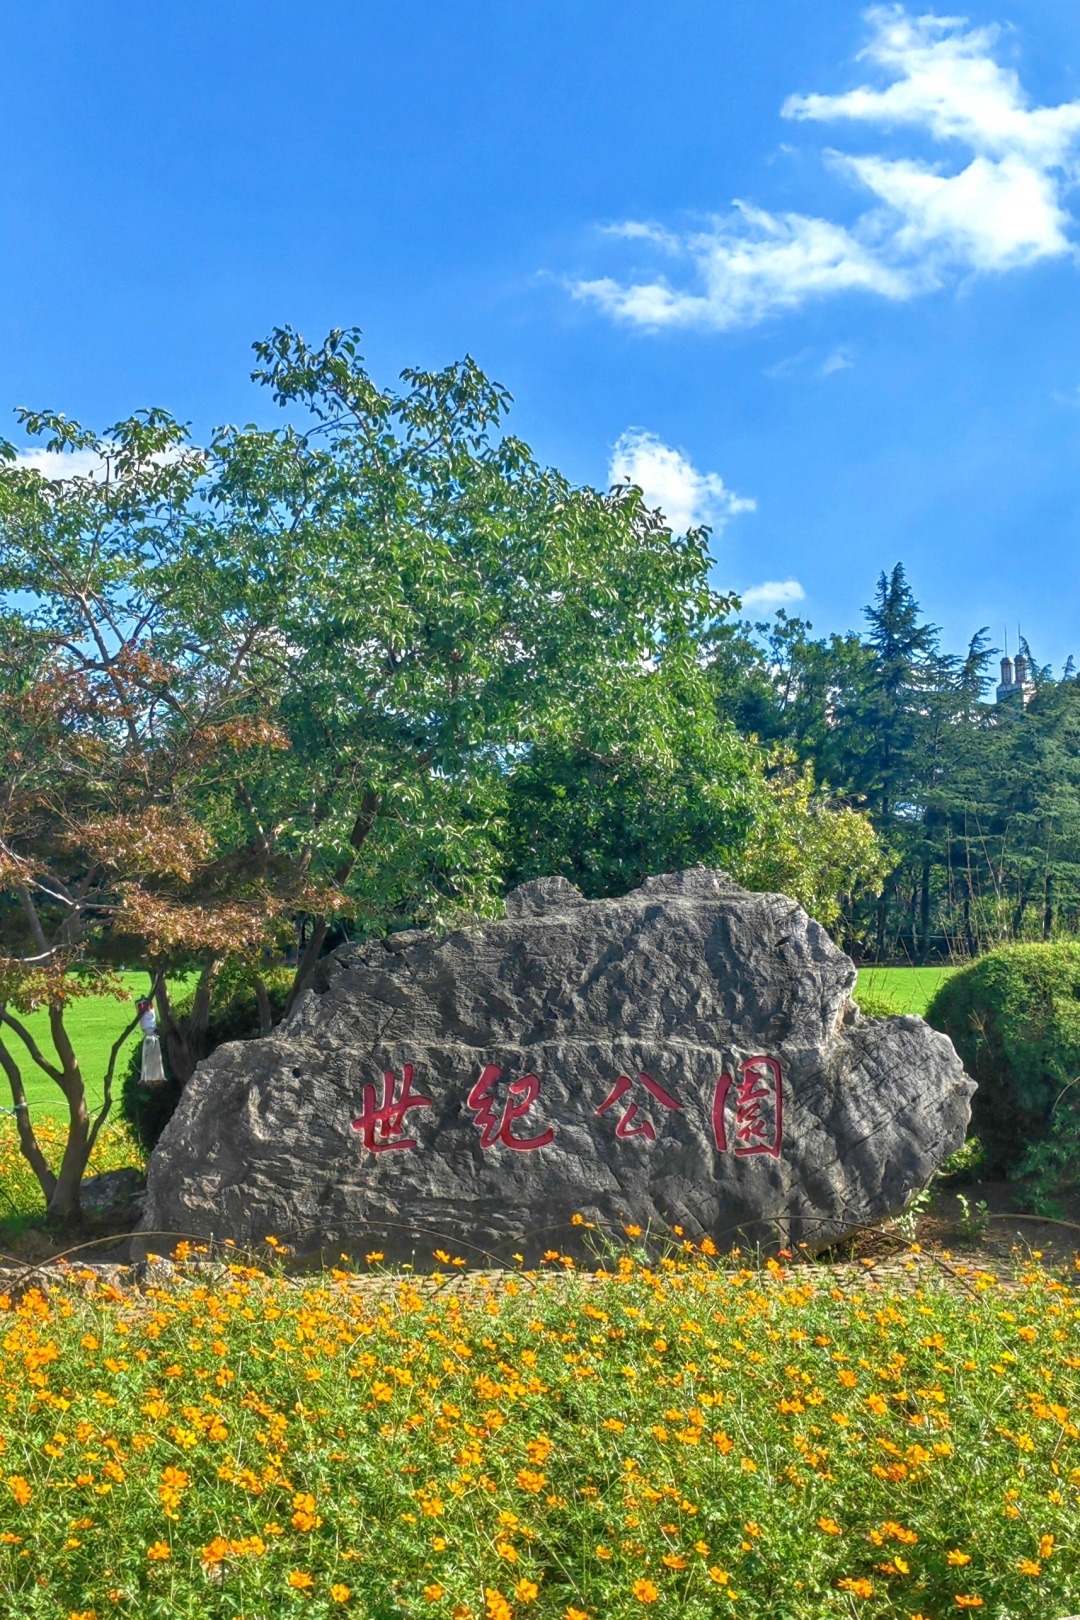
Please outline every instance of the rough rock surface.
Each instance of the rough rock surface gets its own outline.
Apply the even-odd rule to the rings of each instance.
[[[360,1243],[400,1259],[447,1247],[473,1261],[534,1255],[585,1234],[573,1214],[604,1226],[682,1227],[690,1239],[821,1247],[856,1227],[895,1214],[964,1138],[973,1088],[950,1042],[915,1016],[865,1019],[850,1000],[857,970],[821,927],[784,896],[747,893],[718,872],[696,870],[650,879],[625,898],[588,902],[564,879],[539,879],[508,896],[505,919],[438,936],[413,932],[337,952],[286,1023],[263,1039],[225,1046],[200,1065],[150,1162],[147,1206],[141,1230],[260,1243],[270,1233],[304,1250]]]
[[[117,1227],[134,1226],[144,1211],[146,1178],[140,1170],[125,1168],[106,1172],[84,1179],[80,1190],[81,1214],[88,1223]]]

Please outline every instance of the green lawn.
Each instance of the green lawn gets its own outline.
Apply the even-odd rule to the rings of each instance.
[[[877,1012],[879,1004],[888,1003],[891,1012],[924,1015],[929,1001],[940,985],[958,969],[948,967],[880,967],[874,966],[860,970],[854,998],[861,1004],[863,1000],[872,1001]]]
[[[123,1001],[108,997],[89,997],[72,1003],[66,1022],[81,1063],[91,1108],[100,1107],[103,1095],[103,1082],[112,1045],[135,1014],[134,1000],[148,990],[148,976],[141,971],[120,975],[132,999]],[[35,1117],[60,1116],[66,1112],[63,1098],[55,1084],[24,1056],[19,1039],[8,1031],[6,1040],[21,1066],[28,1099]],[[43,1008],[23,1020],[46,1057],[55,1058],[55,1049],[51,1039],[47,1012]],[[118,1084],[126,1067],[129,1052],[140,1037],[137,1033],[129,1037],[117,1060],[116,1079]]]

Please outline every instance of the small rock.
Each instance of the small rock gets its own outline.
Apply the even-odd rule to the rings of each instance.
[[[133,1167],[104,1172],[85,1179],[80,1190],[80,1207],[84,1219],[95,1225],[122,1226],[134,1226],[141,1216],[145,1206],[146,1175]]]

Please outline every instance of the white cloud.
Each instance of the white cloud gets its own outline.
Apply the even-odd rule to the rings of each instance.
[[[774,607],[805,600],[805,592],[801,583],[792,578],[782,581],[768,581],[739,593],[743,608]]]
[[[656,435],[634,427],[623,433],[614,446],[609,465],[609,481],[614,484],[632,484],[640,487],[647,507],[661,509],[673,532],[681,534],[698,525],[707,524],[717,531],[732,515],[756,509],[756,500],[739,496],[727,488],[719,473],[701,473],[683,452],[666,445]]]
[[[624,283],[608,277],[577,282],[572,291],[617,318],[642,327],[705,326],[722,329],[751,324],[819,297],[857,290],[901,300],[942,285],[952,273],[1007,271],[1073,252],[1065,192],[1080,176],[1080,100],[1047,107],[1032,106],[1016,72],[995,60],[996,28],[970,28],[962,17],[914,16],[899,5],[872,7],[866,14],[872,36],[860,59],[889,81],[880,87],[864,84],[840,95],[810,94],[789,96],[781,111],[790,121],[855,122],[892,132],[913,130],[944,148],[938,162],[905,155],[828,153],[831,166],[873,197],[873,205],[850,226],[794,212],[778,215],[744,204],[709,229],[677,235],[655,224],[625,223],[615,233],[691,263],[697,276],[691,288],[674,287],[664,275]]]
[[[16,458],[17,464],[36,470],[51,481],[79,476],[96,476],[103,468],[103,459],[92,449],[79,449],[65,452],[36,450],[19,450]]]
[[[851,369],[854,365],[854,361],[849,350],[841,346],[832,351],[823,362],[820,367],[820,375],[826,377],[847,369]]]
[[[607,313],[645,327],[706,325],[721,330],[754,323],[775,311],[794,308],[816,295],[861,289],[898,299],[908,296],[912,288],[906,272],[890,267],[846,229],[828,221],[793,213],[778,216],[736,201],[734,214],[708,231],[695,233],[677,244],[656,232],[648,239],[671,252],[684,250],[695,263],[702,286],[697,292],[679,291],[662,280],[623,286],[609,277],[575,284],[574,295],[597,302]]]

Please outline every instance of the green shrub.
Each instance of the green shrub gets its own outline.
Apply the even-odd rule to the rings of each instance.
[[[983,1144],[985,1175],[996,1175],[1016,1170],[1033,1145],[1046,1140],[1055,1103],[1080,1070],[1080,944],[1016,944],[990,953],[941,984],[926,1012],[927,1022],[950,1036],[967,1070],[980,1087],[973,1098],[972,1127]]]
[[[137,1139],[148,1152],[154,1148],[180,1100],[182,1085],[170,1074],[165,1040],[162,1047],[167,1079],[163,1085],[148,1089],[141,1084],[141,1044],[134,1048],[122,1083],[121,1112]],[[260,1034],[259,1011],[253,983],[242,971],[226,969],[217,981],[207,1033],[207,1055],[220,1045],[230,1041],[254,1038]],[[275,1022],[282,1017],[293,978],[292,968],[276,967],[264,970],[261,975],[267,989]],[[175,1004],[174,1013],[179,1020],[191,1012],[195,993],[193,988]]]

